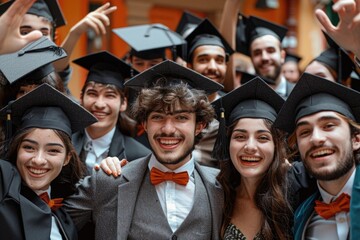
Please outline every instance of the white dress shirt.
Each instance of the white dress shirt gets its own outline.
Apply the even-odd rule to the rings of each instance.
[[[157,161],[154,155],[152,155],[149,162],[148,166],[150,170],[154,167],[164,172],[173,172],[177,173],[180,172],[187,171],[189,175],[189,181],[186,186],[180,185],[172,181],[165,181],[155,186],[157,193],[159,199],[164,213],[173,232],[175,232],[188,215],[193,205],[195,189],[194,176],[194,160],[193,158],[188,162],[184,165],[174,171],[169,169]]]
[[[333,217],[327,220],[319,216],[315,211],[315,213],[310,221],[305,234],[305,239],[322,239],[331,240],[333,239],[346,240],[348,236],[350,227],[350,212],[339,212]],[[346,193],[351,197],[353,182],[354,184],[355,171],[354,171],[341,191],[335,196],[328,193],[318,185],[318,186],[323,202],[327,204],[337,199],[342,193]]]
[[[86,144],[84,148],[86,152],[86,160],[85,162],[88,169],[91,174],[93,168],[96,163],[100,163],[103,159],[107,157],[111,142],[115,132],[115,126],[113,129],[103,136],[96,139],[92,139],[89,135],[85,129],[85,132],[87,140]]]
[[[286,87],[286,83],[287,79],[286,81],[285,77],[282,76],[280,80],[280,82],[278,86],[276,87],[275,92],[276,92],[281,96],[285,97],[287,93],[286,91],[287,91]]]

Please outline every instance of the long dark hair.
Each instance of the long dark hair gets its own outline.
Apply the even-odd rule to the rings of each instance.
[[[74,193],[76,188],[75,184],[84,176],[84,167],[79,158],[72,144],[71,140],[69,136],[63,132],[58,130],[52,129],[57,135],[65,145],[66,155],[70,155],[70,160],[68,164],[63,167],[60,173],[51,183],[51,193],[52,197],[60,197],[64,198]],[[27,135],[37,128],[29,128],[24,130],[17,133],[11,140],[9,150],[7,154],[7,159],[16,166],[17,157],[21,142]]]
[[[275,147],[274,154],[274,158],[268,170],[256,189],[255,196],[255,203],[264,216],[264,220],[261,229],[261,234],[264,239],[291,239],[292,210],[286,196],[287,196],[287,177],[286,179],[287,166],[283,163],[287,152],[285,138],[282,132],[272,127],[272,122],[264,119],[265,124],[272,134]],[[217,178],[217,180],[221,183],[224,190],[225,198],[222,229],[222,236],[232,217],[236,195],[236,189],[240,184],[241,176],[232,163],[231,159],[226,159],[221,161],[220,162],[220,172]],[[229,126],[227,142],[227,150],[230,143],[230,136],[236,124],[236,122]]]

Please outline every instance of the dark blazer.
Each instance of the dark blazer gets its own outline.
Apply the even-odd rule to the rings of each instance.
[[[103,173],[102,171],[94,172],[91,177],[86,177],[78,189],[78,193],[67,198],[64,206],[72,217],[76,225],[81,228],[84,222],[88,221],[92,218],[95,222],[96,227],[95,232],[95,238],[100,239],[127,239],[136,202],[140,187],[143,181],[150,181],[146,177],[150,155],[129,163],[123,169],[122,175],[116,179]],[[215,178],[219,171],[217,169],[201,166],[196,163],[195,169],[199,174],[204,184],[209,200],[212,216],[211,222],[212,226],[212,239],[219,239],[223,205],[224,203],[223,192]],[[150,223],[149,227],[157,228]]]
[[[115,132],[110,145],[108,156],[113,157],[118,157],[121,161],[121,159],[125,158],[129,161],[148,155],[151,151],[133,138],[125,135],[121,133],[118,127],[116,127]],[[86,140],[86,135],[83,129],[83,131],[72,134],[72,141],[76,151],[80,157]]]
[[[351,221],[350,228],[350,233],[351,239],[360,239],[360,221],[358,220],[360,215],[360,165],[358,165],[356,169],[355,177],[352,192],[350,204],[351,208],[350,215],[350,219],[356,219],[355,221]]]
[[[77,235],[75,226],[68,214],[61,209],[51,212],[50,208],[30,189],[22,184],[20,175],[15,167],[10,163],[0,159],[0,227],[1,239],[14,240],[20,240],[24,239],[29,240],[49,240],[50,236],[52,218],[52,214],[54,215],[60,225],[59,230],[63,237],[67,239],[77,239]]]

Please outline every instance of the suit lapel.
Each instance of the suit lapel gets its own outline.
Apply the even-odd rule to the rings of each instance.
[[[76,152],[79,156],[82,151],[82,150],[84,143],[85,134],[83,130],[78,132],[77,132],[72,135],[72,142]]]
[[[212,217],[212,238],[217,240],[220,235],[220,231],[222,219],[222,212],[224,201],[224,196],[223,191],[219,183],[217,182],[215,176],[216,178],[217,173],[208,174],[205,170],[202,169],[198,163],[195,163],[195,167],[202,179],[206,189],[209,199]],[[213,170],[215,169],[210,169]]]
[[[125,151],[124,142],[124,138],[118,127],[116,127],[115,132],[112,139],[109,150],[108,156],[115,156],[119,158],[120,160],[124,158],[126,158]]]
[[[134,209],[139,190],[142,182],[147,170],[150,154],[146,157],[138,160],[134,162],[130,162],[123,170],[120,183],[118,187],[118,199],[117,222],[117,239],[127,239],[128,233],[130,229],[131,221],[133,217]]]

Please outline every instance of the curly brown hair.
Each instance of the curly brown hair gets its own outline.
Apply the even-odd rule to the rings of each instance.
[[[274,159],[265,175],[258,186],[255,193],[255,203],[265,217],[261,229],[261,236],[265,239],[291,239],[292,211],[291,207],[287,199],[287,179],[286,174],[288,169],[284,162],[287,150],[286,149],[284,134],[280,131],[272,126],[272,122],[264,119],[265,124],[270,131],[273,137],[275,148],[274,153]],[[230,221],[233,213],[236,196],[236,189],[240,184],[241,176],[232,163],[231,159],[226,159],[221,161],[220,162],[220,172],[217,179],[221,184],[224,190],[225,199],[222,228],[222,236]],[[227,142],[225,147],[229,150],[230,138],[231,134],[237,122],[237,121],[229,127],[227,134]]]
[[[204,91],[191,88],[185,83],[179,83],[171,85],[162,85],[159,83],[151,88],[146,88],[142,89],[132,107],[131,112],[132,117],[140,124],[146,121],[150,113],[155,111],[162,112],[172,112],[175,106],[181,106],[186,109],[189,109],[196,113],[196,123],[202,123],[207,126],[214,118],[215,114],[214,110],[207,97]],[[196,136],[195,143],[196,145],[202,137],[201,133]]]

